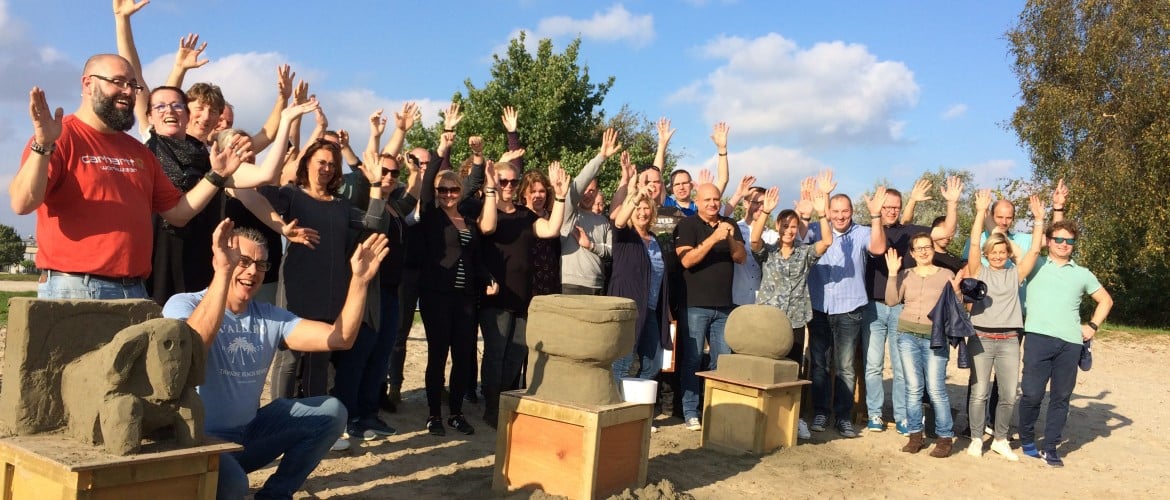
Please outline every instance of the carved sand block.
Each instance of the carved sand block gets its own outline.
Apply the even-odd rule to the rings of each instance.
[[[784,358],[792,347],[793,335],[791,324],[785,314],[777,307],[762,305],[738,306],[728,318],[725,329],[725,338],[733,354],[720,355],[718,370],[696,374],[705,379],[702,439],[702,446],[730,453],[768,453],[780,447],[790,447],[796,444],[796,432],[800,409],[801,387],[812,382],[798,379],[799,364]]]
[[[521,489],[540,489],[548,493],[576,499],[604,498],[626,489],[645,485],[653,405],[622,403],[611,370],[612,361],[633,350],[636,313],[634,302],[625,298],[553,295],[534,297],[529,310],[527,338],[529,349],[528,390],[501,393],[493,490],[499,494]]]
[[[204,408],[194,387],[202,383],[205,365],[203,344],[198,334],[182,320],[158,318],[125,328],[103,347],[82,356],[65,368],[61,385],[61,394],[68,419],[67,434],[91,444],[102,444],[109,453],[123,455],[138,452],[142,438],[161,430],[168,432],[161,437],[173,437],[180,446],[197,446],[203,441]]]

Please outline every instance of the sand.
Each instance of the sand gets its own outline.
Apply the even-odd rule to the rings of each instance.
[[[660,432],[652,434],[648,478],[651,483],[670,484],[670,488],[699,498],[922,497],[926,496],[1011,498],[1068,496],[1162,498],[1170,481],[1165,470],[1170,461],[1170,434],[1159,419],[1170,399],[1170,388],[1164,383],[1170,339],[1113,334],[1094,345],[1094,368],[1079,374],[1061,450],[1067,466],[1053,470],[1038,460],[1024,457],[1016,464],[988,452],[981,459],[966,455],[967,439],[960,439],[951,458],[938,459],[928,456],[929,449],[912,456],[898,451],[906,439],[891,430],[879,433],[863,432],[858,439],[842,439],[833,430],[814,434],[813,439],[762,457],[728,456],[700,448],[700,432],[687,431],[678,418],[659,417]],[[449,431],[446,437],[429,436],[424,429],[426,411],[421,379],[425,363],[425,342],[417,326],[410,337],[404,400],[397,413],[381,415],[400,432],[386,440],[355,442],[348,452],[331,452],[305,484],[303,498],[490,498],[496,433],[480,421],[483,405],[465,404],[465,412],[478,431],[470,437]],[[952,405],[957,408],[964,399],[968,371],[955,367],[953,359],[947,373]],[[259,486],[272,468],[251,474],[252,486]],[[965,408],[960,411],[959,421],[966,422]],[[530,494],[518,493],[510,498],[527,498]]]

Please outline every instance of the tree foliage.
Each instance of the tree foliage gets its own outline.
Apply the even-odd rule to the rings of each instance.
[[[0,267],[6,267],[18,263],[24,259],[24,253],[25,247],[23,241],[15,229],[11,226],[0,224]]]
[[[540,39],[534,55],[525,46],[526,34],[522,31],[517,38],[511,40],[504,56],[494,55],[489,80],[478,88],[469,77],[464,83],[466,91],[453,95],[453,101],[459,103],[464,117],[458,128],[459,135],[452,152],[452,161],[457,164],[469,155],[467,138],[473,135],[483,136],[487,158],[497,158],[506,148],[506,136],[500,117],[504,106],[513,106],[518,112],[518,132],[526,151],[524,159],[528,168],[546,169],[551,161],[558,160],[570,174],[576,174],[598,151],[605,128],[614,127],[634,163],[644,165],[652,164],[657,138],[653,124],[643,114],[624,106],[608,120],[602,104],[615,79],[612,75],[599,83],[594,83],[589,74],[589,68],[578,63],[580,38],[570,42],[562,53],[554,52],[551,39]],[[443,125],[439,123],[428,129],[418,125],[407,134],[411,146],[434,148]],[[620,176],[619,157],[609,160],[598,177],[602,190],[611,196]],[[674,156],[668,155],[668,165],[674,165]]]
[[[1114,318],[1137,324],[1170,325],[1170,309],[1163,307],[1170,275],[1170,205],[1164,200],[1170,182],[1170,66],[1170,2],[1137,0],[1032,0],[1022,12],[1017,26],[1007,32],[1023,99],[1010,124],[1031,156],[1034,181],[1049,185],[1063,177],[1070,190],[1068,216],[1079,224],[1082,232],[1074,258],[1094,272],[1115,298]]]

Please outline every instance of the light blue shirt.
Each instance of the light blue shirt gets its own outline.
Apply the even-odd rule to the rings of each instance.
[[[808,279],[809,292],[813,310],[831,314],[847,313],[865,305],[868,301],[865,284],[864,272],[872,228],[852,223],[845,231],[840,233],[833,229],[834,237],[832,244],[812,267]],[[820,240],[819,222],[809,225],[807,236],[808,244],[812,244]]]
[[[269,367],[277,347],[301,320],[292,313],[270,304],[252,301],[240,316],[226,310],[219,332],[208,352],[204,383],[196,388],[205,406],[205,429],[212,432],[239,428],[249,423],[256,416]],[[206,294],[205,290],[200,292],[176,294],[169,299],[163,309],[164,317],[186,320]]]

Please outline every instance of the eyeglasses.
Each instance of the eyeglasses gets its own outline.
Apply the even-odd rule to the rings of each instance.
[[[169,110],[173,111],[177,113],[184,112],[187,110],[186,104],[179,102],[174,103],[158,104],[151,107],[152,110],[157,113],[163,113]]]
[[[500,186],[517,186],[521,180],[517,179],[499,179],[498,177],[497,181]]]
[[[140,84],[135,80],[129,80],[121,78],[111,78],[95,74],[89,75],[89,77],[95,78],[114,85],[117,87],[124,89],[131,89],[137,91],[142,91],[146,88]]]
[[[265,272],[271,269],[271,262],[264,260],[255,260],[246,256],[241,256],[238,265],[242,268],[247,268],[255,264],[258,271]]]
[[[436,188],[436,192],[441,195],[458,195],[461,191],[461,187],[456,186],[454,187],[447,187],[441,186]]]
[[[678,182],[680,183],[675,183],[671,185],[674,187],[679,187],[688,186],[692,185],[692,182]]]
[[[1076,238],[1053,237],[1052,239],[1055,243],[1059,244],[1063,244],[1074,245],[1076,241]]]
[[[917,252],[923,252],[931,250],[933,250],[933,246],[918,246],[920,247],[916,247],[912,248],[912,251]]]
[[[899,210],[902,208],[899,206],[884,206],[880,209],[890,211]]]

